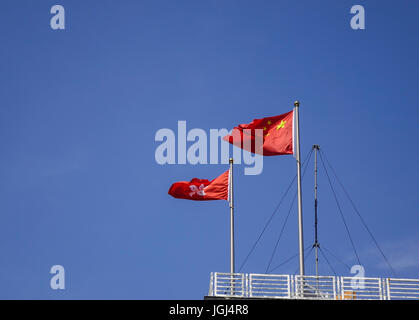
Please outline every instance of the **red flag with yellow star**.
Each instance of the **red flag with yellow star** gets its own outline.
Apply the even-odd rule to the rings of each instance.
[[[260,154],[267,156],[281,155],[294,154],[294,149],[293,145],[294,141],[294,127],[293,123],[294,119],[294,111],[289,112],[281,115],[254,120],[248,124],[241,124],[233,129],[231,134],[224,137],[224,140],[238,147],[253,153]]]

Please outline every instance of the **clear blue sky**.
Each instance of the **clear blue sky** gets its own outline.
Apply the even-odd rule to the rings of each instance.
[[[225,165],[158,165],[155,161],[155,132],[161,128],[176,129],[177,120],[186,120],[188,128],[227,128],[260,117],[276,115],[290,111],[294,100],[300,100],[302,155],[306,155],[313,144],[319,144],[357,205],[362,215],[400,277],[419,277],[419,254],[418,139],[419,29],[417,18],[419,4],[413,1],[209,1],[7,1],[0,3],[0,283],[0,299],[201,299],[208,291],[210,271],[229,272],[229,211],[226,201],[198,202],[174,199],[167,195],[168,187],[176,181],[198,178],[212,179],[228,169]],[[291,156],[265,157],[263,174],[245,177],[242,165],[236,165],[236,264],[240,266],[295,173],[295,159]],[[319,172],[319,239],[321,244],[350,266],[357,263],[321,166]],[[367,276],[389,276],[389,270],[344,195],[339,191],[342,207]],[[256,273],[264,272],[291,200],[289,195],[243,270]],[[303,182],[305,245],[313,243],[313,167],[311,163]],[[297,216],[295,206],[272,265],[278,264],[297,252]],[[365,6],[367,29],[355,31],[350,28],[350,8],[357,3]],[[57,264],[64,266],[66,273],[66,290],[50,290],[50,267]],[[65,30],[50,29],[50,7],[55,4],[63,5],[66,11]],[[328,255],[338,274],[350,276],[349,269]],[[275,272],[295,273],[298,261],[294,260]],[[320,274],[333,274],[320,255]],[[314,273],[313,254],[306,261],[307,273]]]

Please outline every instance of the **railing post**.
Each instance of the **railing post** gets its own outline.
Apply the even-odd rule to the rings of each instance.
[[[333,277],[333,298],[335,301],[336,297],[336,287],[337,277]]]
[[[388,278],[386,279],[387,287],[387,300],[391,300],[391,296],[390,285],[390,278]]]
[[[214,296],[217,296],[218,289],[217,276],[217,274],[219,273],[215,272],[214,277],[214,287],[213,292],[214,290]]]
[[[249,275],[250,274],[246,273],[246,283],[245,281],[246,285],[246,291],[245,296],[248,297],[249,295]]]
[[[233,297],[234,293],[234,273],[230,273],[230,295],[232,295]]]
[[[337,283],[336,287],[336,291],[335,300],[339,299],[340,289],[340,277],[336,276],[336,283]]]
[[[210,283],[209,294],[207,295],[212,296],[213,296],[213,272],[211,272],[210,277]]]
[[[243,283],[242,292],[244,297],[247,297],[247,274],[244,274],[243,277]]]
[[[382,280],[380,277],[378,280],[379,288],[379,290],[380,300],[384,300],[383,297],[384,299],[383,295],[383,291]]]
[[[292,298],[294,298],[294,279],[293,275],[289,275],[290,289],[290,293]]]
[[[248,284],[249,292],[249,297],[252,297],[253,295],[253,277],[251,273],[249,276],[249,286]]]

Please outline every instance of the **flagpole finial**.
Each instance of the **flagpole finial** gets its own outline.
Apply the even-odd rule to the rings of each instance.
[[[295,107],[299,107],[300,103],[299,101],[295,101],[294,104]]]
[[[233,162],[233,158],[229,158],[229,163],[232,164]]]

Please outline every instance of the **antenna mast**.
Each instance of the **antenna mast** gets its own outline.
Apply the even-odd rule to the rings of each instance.
[[[315,152],[315,157],[314,178],[314,216],[315,236],[315,240],[313,246],[315,249],[315,261],[316,273],[316,277],[318,277],[318,249],[320,248],[320,244],[318,243],[317,226],[318,222],[317,209],[317,203],[318,205],[317,198],[317,153],[320,149],[321,148],[317,145],[313,145],[313,149]]]

